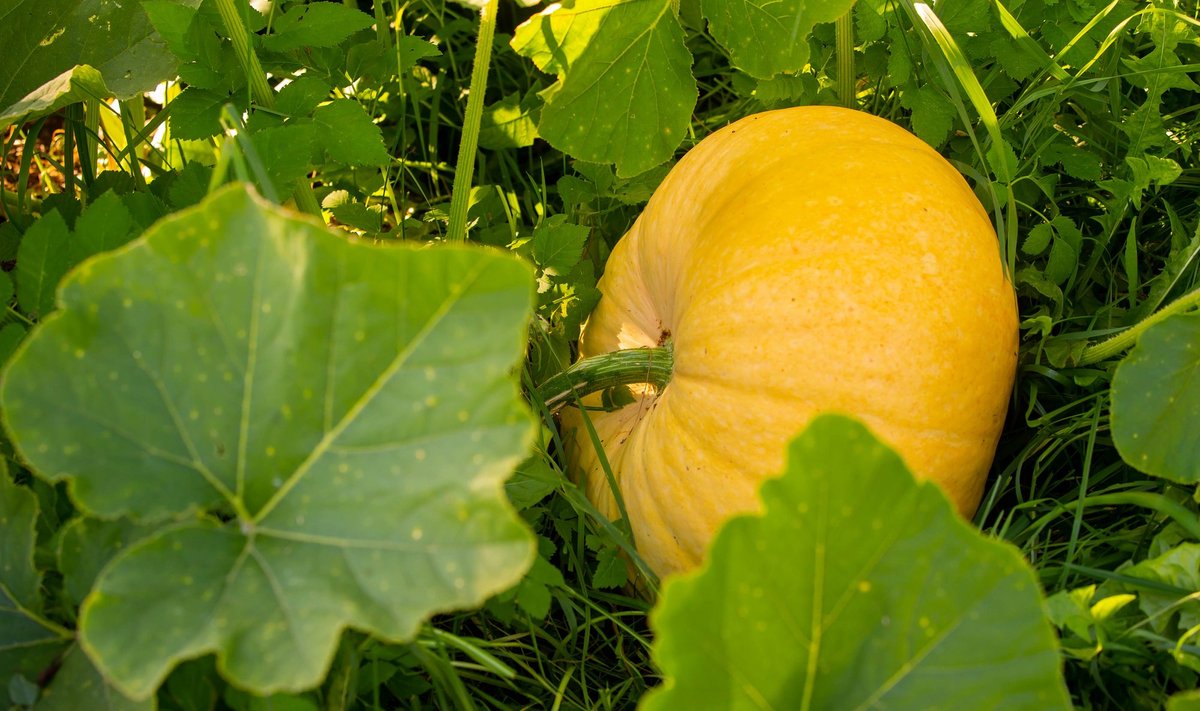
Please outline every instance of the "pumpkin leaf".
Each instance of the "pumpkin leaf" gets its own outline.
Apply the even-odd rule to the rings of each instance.
[[[533,294],[531,269],[514,257],[473,247],[422,248],[357,244],[260,200],[240,186],[228,186],[197,206],[159,222],[129,246],[81,264],[60,288],[61,310],[38,326],[7,366],[0,397],[15,448],[48,481],[68,481],[76,506],[89,515],[145,521],[178,519],[128,547],[105,567],[80,611],[80,642],[106,678],[134,701],[148,698],[176,663],[214,651],[221,673],[238,686],[260,693],[303,690],[321,681],[343,628],[350,625],[389,640],[407,640],[433,612],[473,606],[517,581],[533,560],[533,540],[503,496],[503,481],[526,453],[533,426],[511,371],[521,358]]]
[[[89,96],[126,98],[151,89],[160,82],[174,76],[177,62],[162,39],[155,32],[139,3],[102,0],[16,0],[5,4],[0,31],[0,47],[4,48],[4,71],[0,73],[0,128],[29,117],[46,113]]]
[[[929,708],[935,698],[939,708],[1069,708],[1056,647],[1035,576],[1013,547],[982,537],[958,517],[935,484],[915,483],[899,457],[859,424],[840,416],[821,416],[791,443],[785,475],[762,485],[765,515],[735,517],[718,533],[701,570],[668,581],[652,621],[658,635],[653,651],[667,682],[649,695],[642,709],[709,708]]]
[[[702,0],[702,12],[709,22],[709,32],[728,51],[735,66],[756,78],[768,79],[777,74],[800,72],[809,60],[809,36],[815,24],[833,21],[850,11],[854,0],[788,0],[781,2],[774,0]]]
[[[693,60],[684,43],[684,34],[668,0],[577,0],[573,3],[555,4],[518,27],[511,44],[516,52],[532,60],[541,70],[557,75],[559,81],[543,93],[546,103],[542,110],[537,133],[557,149],[586,161],[615,164],[618,176],[634,176],[668,160],[682,141],[699,93],[690,69]]]
[[[1122,458],[1131,465],[1149,474],[1188,484],[1200,483],[1200,440],[1195,435],[1195,422],[1200,421],[1200,316],[1196,313],[1174,315],[1148,329],[1141,336],[1138,343],[1117,367],[1112,384],[1112,425],[1114,442]]]

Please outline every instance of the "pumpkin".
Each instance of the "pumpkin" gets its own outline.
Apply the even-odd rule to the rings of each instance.
[[[587,410],[622,495],[639,553],[660,577],[694,567],[702,560],[707,543],[728,516],[756,509],[760,481],[782,471],[785,446],[819,412],[837,412],[856,417],[899,452],[916,476],[937,482],[962,515],[969,518],[978,505],[1004,420],[1014,378],[1018,334],[1016,305],[989,216],[959,173],[932,148],[896,124],[861,112],[832,107],[799,107],[752,115],[706,137],[673,167],[629,232],[615,245],[598,286],[602,295],[580,338],[580,357],[667,344],[673,353],[673,371],[665,387],[632,386],[633,402],[611,411]],[[605,515],[615,519],[620,511],[578,408],[562,413],[572,469],[582,475],[588,495]]]

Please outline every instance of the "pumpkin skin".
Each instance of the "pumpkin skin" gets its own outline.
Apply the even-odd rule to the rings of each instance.
[[[689,569],[700,563],[712,534],[731,515],[758,509],[757,486],[784,467],[785,445],[821,411],[855,416],[899,452],[915,475],[938,483],[962,515],[969,518],[977,507],[1004,420],[1015,372],[1018,326],[1014,293],[1002,267],[996,236],[989,217],[959,173],[932,148],[905,130],[879,117],[836,107],[799,107],[751,115],[705,138],[673,167],[629,232],[615,246],[598,287],[602,295],[581,336],[580,357],[672,341],[675,361],[672,379],[661,391],[635,386],[633,403],[613,412],[589,411],[625,503],[638,550],[660,577]],[[604,514],[615,519],[620,513],[578,410],[570,408],[562,416],[573,471],[581,472],[588,495]]]

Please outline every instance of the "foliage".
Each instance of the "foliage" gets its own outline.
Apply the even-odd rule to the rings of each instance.
[[[1046,616],[1059,631],[1064,675],[1075,706],[1096,709],[1190,708],[1200,682],[1195,627],[1197,516],[1193,438],[1195,307],[1200,259],[1200,170],[1196,164],[1200,24],[1194,2],[860,0],[835,29],[846,3],[777,3],[768,7],[788,40],[754,44],[746,14],[762,3],[709,0],[500,4],[482,131],[464,136],[464,109],[479,18],[474,8],[435,0],[345,3],[145,0],[139,3],[18,2],[0,26],[5,169],[0,190],[0,293],[7,297],[0,338],[7,431],[0,488],[0,679],[14,707],[71,708],[87,697],[97,708],[631,708],[659,682],[643,581],[626,579],[624,526],[603,519],[565,474],[555,422],[540,406],[536,386],[568,363],[608,255],[677,156],[709,132],[749,113],[789,105],[841,102],[895,120],[946,154],[967,177],[992,216],[1020,299],[1021,363],[1008,424],[976,525],[987,535],[1017,546],[1047,594]],[[160,492],[101,445],[65,454],[103,429],[79,424],[50,436],[58,411],[72,402],[102,422],[127,415],[166,452],[171,418],[111,389],[88,344],[93,333],[146,338],[173,358],[148,371],[127,361],[117,373],[170,376],[173,364],[206,372],[189,339],[220,320],[247,317],[210,271],[166,269],[178,246],[111,287],[103,317],[86,284],[171,242],[171,225],[201,224],[216,198],[218,223],[227,218],[243,249],[306,234],[328,260],[303,273],[329,276],[343,251],[362,272],[377,274],[407,258],[514,265],[482,250],[442,252],[389,244],[437,242],[446,234],[455,158],[462,145],[478,151],[477,172],[468,183],[470,240],[525,257],[533,274],[511,265],[510,293],[536,294],[520,381],[542,423],[532,449],[521,446],[528,427],[484,450],[487,487],[467,487],[469,469],[455,469],[452,490],[477,498],[519,555],[499,575],[477,570],[476,610],[449,612],[449,600],[409,607],[408,599],[317,593],[322,638],[256,691],[239,688],[266,659],[238,657],[218,634],[184,644],[166,623],[150,642],[170,649],[136,680],[113,671],[114,640],[133,629],[112,592],[131,580],[173,596],[184,590],[179,563],[198,549],[163,546],[190,534],[245,544],[262,496],[194,486]],[[346,318],[372,321],[342,378],[378,376],[398,331],[380,324],[402,304],[424,304],[456,280],[432,270],[417,293],[343,302]],[[480,351],[511,366],[519,354],[517,306],[486,298],[439,366],[461,373]],[[313,369],[321,346],[315,312],[300,318],[263,375],[281,396],[304,392],[290,364]],[[361,504],[362,518],[341,514],[360,533],[385,537],[401,518],[364,515],[406,494],[325,487],[330,503]],[[511,377],[466,373],[464,388],[497,387],[462,394],[468,416],[491,403],[515,408]],[[344,244],[307,219],[256,203],[231,181],[339,228]],[[370,572],[391,583],[422,574],[453,589],[455,579],[418,565]],[[173,298],[190,290],[226,300],[177,317]],[[275,629],[271,602],[238,623],[247,631]],[[494,489],[515,465],[505,491],[534,537],[520,531]],[[236,391],[219,378],[188,393],[209,403]],[[218,424],[258,431],[276,420],[233,416]],[[311,279],[290,292],[326,309]],[[470,457],[473,445],[454,438],[440,455]],[[298,575],[330,566],[284,555]],[[379,428],[426,425],[407,417],[377,417]],[[454,429],[458,408],[443,399],[436,408]],[[53,343],[79,344],[86,358],[54,352]],[[93,33],[90,16],[127,31]],[[406,606],[407,623],[388,617],[386,605]],[[192,573],[193,586],[213,586],[212,573]],[[126,293],[139,321],[120,320]],[[292,464],[315,449],[281,450]],[[279,271],[302,251],[268,260]],[[244,614],[254,598],[222,604]],[[373,284],[397,288],[394,271]],[[72,455],[104,466],[69,465]]]
[[[669,582],[653,621],[659,636],[655,656],[668,679],[662,688],[648,697],[644,709],[717,707],[734,708],[1068,708],[1052,634],[1041,614],[1042,603],[1033,574],[1012,547],[985,539],[967,528],[933,483],[917,484],[900,459],[860,424],[836,415],[817,418],[791,445],[784,473],[761,487],[765,514],[730,521],[712,544],[708,564],[698,572]],[[842,535],[846,529],[871,533],[860,536]]]

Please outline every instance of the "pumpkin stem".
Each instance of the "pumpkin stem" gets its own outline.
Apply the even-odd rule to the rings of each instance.
[[[636,384],[648,384],[661,391],[670,381],[673,370],[673,351],[669,342],[661,346],[621,350],[604,353],[581,360],[546,381],[537,388],[549,410],[554,413],[588,395],[615,387]]]

